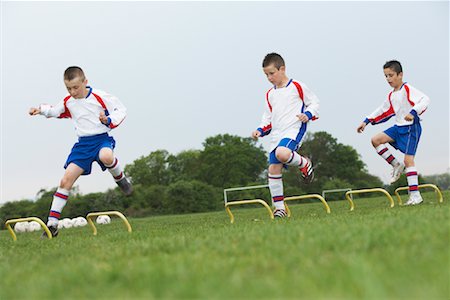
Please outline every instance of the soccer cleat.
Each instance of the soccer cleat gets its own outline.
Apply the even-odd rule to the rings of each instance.
[[[52,237],[56,237],[57,236],[59,232],[57,226],[58,225],[54,226],[50,225],[52,226],[48,226],[48,228],[52,235]],[[41,236],[41,240],[42,239],[48,238],[48,236],[46,232],[47,231],[44,231]]]
[[[391,177],[390,184],[392,184],[398,180],[400,178],[404,171],[405,167],[402,163],[399,163],[397,166],[393,167],[393,169],[391,173]]]
[[[117,184],[125,195],[128,196],[132,194],[133,193],[133,189],[131,184],[128,179],[124,176],[123,177],[123,178],[118,181],[116,181]]]
[[[273,213],[274,218],[286,218],[288,216],[286,211],[283,209],[275,209]]]
[[[304,167],[299,169],[301,173],[304,183],[308,184],[312,182],[314,178],[314,169],[311,160],[308,158],[306,158],[307,162],[305,166]]]
[[[423,203],[423,200],[420,194],[416,195],[410,195],[409,199],[408,200],[404,205],[405,206],[410,206],[417,205]]]

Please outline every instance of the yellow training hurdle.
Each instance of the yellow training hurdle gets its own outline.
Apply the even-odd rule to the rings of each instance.
[[[435,192],[438,196],[438,202],[441,203],[443,202],[443,196],[441,192],[437,186],[433,184],[422,184],[417,186],[419,187],[417,188],[433,188]],[[408,190],[409,187],[407,186],[403,187],[399,187],[395,190],[395,194],[397,197],[399,205],[402,205],[402,201],[400,196],[398,192],[404,190]]]
[[[121,212],[115,211],[107,211],[103,212],[95,212],[89,213],[86,217],[87,220],[93,231],[93,235],[97,235],[97,230],[95,225],[91,218],[102,215],[113,215],[117,216],[122,219],[128,232],[131,233],[132,231],[131,225],[130,224],[127,219]]]
[[[242,205],[247,204],[259,204],[263,205],[266,209],[272,221],[274,218],[272,210],[268,204],[264,200],[258,199],[253,199],[251,200],[244,200],[227,202],[225,205],[225,209],[230,218],[230,223],[234,223],[235,219],[231,211],[230,206]],[[289,217],[291,216],[291,212],[288,206],[286,201],[300,200],[305,199],[316,198],[320,200],[323,204],[327,213],[331,213],[331,210],[324,198],[320,195],[316,194],[308,194],[310,195],[293,196],[284,198],[284,202],[286,211]]]
[[[288,206],[286,201],[299,200],[305,199],[316,198],[320,200],[323,204],[327,213],[330,214],[331,212],[331,210],[325,199],[320,195],[316,194],[308,194],[306,195],[296,196],[292,196],[284,198],[285,204],[284,202],[285,206],[289,218],[291,216],[291,212]]]
[[[28,217],[24,218],[12,219],[6,221],[5,224],[6,227],[10,233],[14,241],[18,240],[17,239],[17,237],[13,229],[12,230],[11,224],[13,224],[21,222],[35,221],[39,223],[46,233],[48,237],[48,239],[52,239],[52,235],[50,231],[46,225],[40,218],[34,217]]]
[[[386,195],[390,203],[390,208],[394,207],[394,201],[390,194],[385,190],[381,188],[370,188],[372,189],[367,189],[353,190],[346,192],[345,196],[348,201],[349,201],[350,205],[350,211],[353,211],[355,206],[350,196],[352,194],[369,193],[376,192],[380,192]]]
[[[258,203],[264,206],[268,212],[271,219],[274,219],[274,217],[271,209],[267,203],[263,200],[259,199],[254,199],[252,200],[244,200],[228,202],[225,205],[225,209],[228,214],[230,218],[230,223],[234,223],[234,217],[231,211],[230,206],[240,205],[247,204],[254,204]]]

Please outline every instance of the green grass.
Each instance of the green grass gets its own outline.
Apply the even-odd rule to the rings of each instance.
[[[327,215],[321,203],[290,205],[293,215],[291,219],[271,222],[263,208],[244,209],[233,207],[236,223],[231,225],[225,211],[210,213],[130,219],[134,232],[129,235],[118,219],[110,225],[99,226],[98,236],[94,237],[88,227],[62,230],[59,237],[50,241],[39,239],[39,233],[18,234],[18,242],[13,242],[7,230],[0,232],[0,299],[83,299],[87,298],[106,299],[167,298],[234,299],[287,299],[449,299],[449,202],[450,194],[446,191],[443,204],[438,204],[433,193],[424,194],[425,204],[414,207],[388,207],[387,198],[355,199],[356,210],[349,213],[347,201],[329,202],[332,213]]]

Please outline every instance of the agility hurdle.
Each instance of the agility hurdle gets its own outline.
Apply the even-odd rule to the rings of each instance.
[[[258,203],[264,206],[268,212],[271,219],[273,220],[274,218],[272,211],[268,204],[263,200],[259,199],[254,199],[252,200],[244,200],[227,202],[225,205],[225,209],[228,214],[230,218],[230,223],[233,224],[235,219],[231,211],[230,206],[237,205],[250,204],[254,204]]]
[[[386,195],[390,203],[390,208],[394,207],[394,201],[389,193],[385,190],[381,188],[373,188],[371,189],[367,189],[353,190],[346,192],[346,194],[345,195],[350,204],[350,211],[353,211],[355,206],[350,196],[350,195],[355,194],[365,193],[380,192]]]
[[[438,198],[438,202],[441,203],[443,202],[443,196],[441,192],[437,186],[433,184],[422,184],[417,186],[419,187],[417,188],[433,188]],[[399,206],[400,205],[402,205],[402,202],[401,197],[399,193],[399,191],[407,190],[410,188],[407,186],[403,187],[399,187],[395,190],[395,194],[397,197]]]
[[[52,235],[50,231],[46,225],[40,218],[34,217],[27,217],[25,218],[11,219],[6,221],[5,224],[5,225],[12,237],[14,241],[17,241],[17,237],[14,231],[11,226],[11,224],[13,224],[21,222],[35,221],[39,223],[46,233],[48,237],[48,239],[52,239]]]
[[[235,219],[231,211],[230,206],[242,205],[247,204],[260,204],[264,206],[268,212],[271,219],[274,219],[272,211],[270,207],[264,200],[260,199],[244,200],[232,201],[228,201],[228,197],[227,193],[231,191],[235,191],[248,190],[253,189],[268,188],[268,185],[255,185],[257,186],[238,187],[234,188],[230,188],[224,189],[224,201],[225,209],[230,218],[230,223],[233,224],[235,220]]]
[[[256,185],[258,186],[253,186],[230,188],[224,189],[224,195],[225,209],[230,218],[230,223],[234,223],[234,217],[229,207],[234,205],[253,204],[260,204],[264,206],[268,212],[271,219],[275,219],[274,218],[272,210],[268,204],[264,200],[260,199],[244,200],[232,201],[228,201],[227,193],[231,191],[237,191],[255,189],[266,188],[270,187],[267,185]],[[331,213],[331,210],[326,201],[323,197],[317,194],[307,194],[309,195],[293,196],[284,198],[284,203],[286,211],[289,217],[291,216],[291,212],[288,205],[286,201],[299,200],[304,199],[315,198],[320,200],[323,204],[327,213]]]
[[[288,206],[286,201],[299,200],[305,199],[316,198],[320,200],[323,204],[327,213],[330,214],[331,212],[331,210],[325,199],[320,195],[316,194],[308,194],[306,195],[296,196],[292,196],[284,198],[285,203],[284,201],[285,208],[289,217],[291,216],[291,212]]]
[[[224,198],[225,206],[228,202],[227,193],[231,191],[237,191],[246,190],[255,189],[266,188],[270,187],[266,184],[267,185],[262,185],[250,186],[242,187],[230,188],[224,189]]]
[[[96,217],[102,215],[113,215],[117,216],[122,219],[123,222],[129,233],[133,232],[130,224],[127,219],[121,212],[115,211],[106,211],[104,212],[95,212],[89,213],[86,217],[87,220],[93,231],[93,235],[97,235],[97,229],[93,221],[92,220],[93,217]]]

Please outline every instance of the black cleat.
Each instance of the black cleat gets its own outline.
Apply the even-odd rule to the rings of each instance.
[[[306,166],[302,168],[300,168],[300,170],[303,180],[305,184],[308,184],[312,182],[314,178],[314,169],[311,160],[308,158],[306,158],[307,162]]]
[[[59,232],[57,226],[57,225],[55,226],[48,226],[48,228],[52,235],[52,237],[56,237],[57,236]],[[42,239],[48,238],[47,232],[45,231],[44,231],[41,236],[41,240]]]
[[[283,209],[276,209],[273,213],[274,218],[287,218],[288,216],[287,212]]]
[[[124,176],[123,178],[118,181],[116,181],[117,184],[125,195],[128,196],[129,196],[133,193],[133,189],[131,184],[129,180]]]

